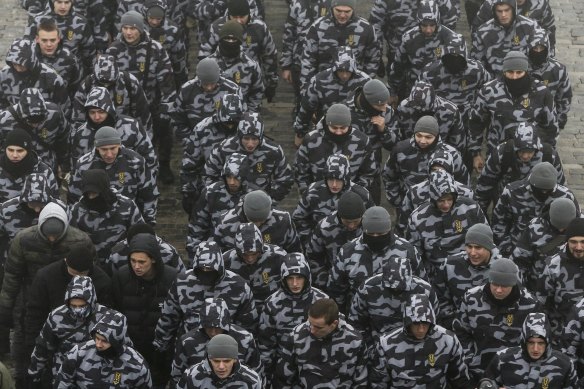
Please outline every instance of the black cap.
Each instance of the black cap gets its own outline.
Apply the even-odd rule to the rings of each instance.
[[[229,15],[234,16],[245,16],[250,15],[250,8],[249,4],[247,0],[229,0],[228,5],[228,9]]]

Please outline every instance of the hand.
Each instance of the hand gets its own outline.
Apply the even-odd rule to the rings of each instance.
[[[473,157],[473,168],[474,168],[476,172],[480,174],[482,170],[484,167],[484,161],[483,157],[480,154]]]
[[[274,98],[276,94],[276,86],[270,86],[265,89],[265,97],[266,97],[268,102],[270,103],[273,102]]]
[[[377,115],[371,118],[371,123],[375,126],[377,131],[380,133],[384,133],[385,131],[385,119],[383,116]]]
[[[282,70],[281,76],[283,80],[285,80],[287,83],[292,84],[292,72],[289,70]]]
[[[300,134],[295,134],[294,142],[295,148],[299,148],[303,141],[304,137],[299,135]]]

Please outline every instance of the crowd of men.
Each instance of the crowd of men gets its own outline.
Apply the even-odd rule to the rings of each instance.
[[[352,388],[584,388],[584,220],[577,200],[567,185],[556,144],[569,115],[572,93],[566,67],[555,59],[556,29],[548,0],[467,0],[464,4],[472,34],[470,43],[456,29],[461,10],[460,0],[375,0],[368,21],[356,13],[356,0],[289,0],[280,54],[264,17],[267,10],[262,0],[116,2],[109,0],[22,0],[30,18],[24,36],[12,42],[0,78],[0,356],[11,354],[15,382],[0,362],[0,388]],[[158,185],[174,185],[176,172],[187,220],[186,258],[156,233]],[[293,131],[295,158],[289,162],[282,146],[265,135],[261,103],[274,101],[279,79],[294,86]],[[297,189],[300,199],[292,213],[277,206]],[[196,58],[186,50],[194,34],[200,45]],[[182,153],[180,172],[171,171],[171,156]]]

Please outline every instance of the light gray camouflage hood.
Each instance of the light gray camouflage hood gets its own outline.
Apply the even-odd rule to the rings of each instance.
[[[114,83],[119,77],[120,73],[114,56],[106,54],[102,54],[98,56],[98,57],[94,65],[93,71],[93,75],[98,82],[103,83]]]
[[[413,323],[425,322],[434,325],[436,322],[436,317],[428,296],[421,294],[413,294],[409,296],[404,308],[404,331],[409,335],[409,326]]]
[[[517,5],[516,0],[491,0],[492,6],[492,16],[496,15],[496,13],[495,9],[497,5],[505,4],[510,5],[513,11],[514,22],[517,16]],[[495,19],[495,23],[498,24],[498,22],[496,18]]]
[[[417,19],[418,23],[422,23],[424,21],[432,21],[436,22],[439,27],[440,23],[440,16],[439,7],[436,1],[432,0],[423,0],[418,3]]]
[[[220,328],[226,332],[230,332],[231,317],[226,302],[220,298],[212,299],[214,298],[206,298],[204,309],[201,310],[199,315],[200,319],[200,329],[204,332],[204,328]]]
[[[41,117],[44,119],[47,117],[48,111],[45,100],[41,91],[37,88],[26,88],[21,93],[19,101],[14,107],[19,117],[26,120],[32,117]]]
[[[64,304],[67,305],[71,299],[76,298],[82,299],[87,302],[90,307],[91,312],[95,312],[97,301],[96,293],[94,285],[90,277],[84,276],[74,276],[71,280],[68,285],[65,293]]]
[[[124,342],[126,338],[127,328],[127,320],[126,316],[119,312],[112,309],[108,309],[101,318],[95,325],[91,331],[92,338],[97,333],[104,337],[112,346],[119,356],[124,350]]]
[[[434,205],[438,199],[446,194],[452,193],[456,198],[457,192],[455,183],[454,178],[450,174],[443,170],[437,170],[439,171],[432,172],[430,176],[430,184],[429,191],[430,199]]]
[[[209,268],[218,272],[219,274],[218,282],[224,278],[226,269],[225,268],[224,261],[220,246],[215,241],[204,241],[199,244],[196,249],[192,267],[194,269],[198,267],[205,268]]]
[[[241,98],[236,94],[224,94],[221,98],[219,107],[216,112],[213,119],[214,123],[220,123],[233,122],[238,123],[242,119],[244,111],[243,102]]]
[[[64,223],[65,227],[63,232],[57,239],[58,242],[61,239],[66,235],[69,224],[68,218],[66,212],[61,206],[54,202],[50,202],[42,210],[39,215],[38,228],[38,232],[41,237],[45,240],[48,238],[41,232],[41,227],[48,219],[53,217],[58,219]]]
[[[528,149],[541,150],[543,146],[539,138],[536,133],[536,127],[532,124],[528,122],[521,122],[518,126],[513,140],[514,144],[514,150],[519,151],[524,149]]]
[[[546,358],[550,356],[552,351],[551,342],[551,327],[546,315],[543,313],[529,313],[523,323],[521,337],[521,346],[526,356],[527,354],[527,340],[531,337],[539,337],[544,339],[547,345],[545,353],[541,358]]]
[[[281,286],[287,295],[293,298],[301,298],[306,295],[311,289],[311,274],[309,265],[302,253],[288,253],[281,265]],[[286,283],[286,277],[292,275],[302,275],[306,280],[303,291],[298,296],[290,292]]]
[[[396,291],[406,291],[411,289],[412,275],[411,265],[407,258],[399,257],[390,257],[383,266],[382,279],[382,284],[384,288],[390,289]]]
[[[451,154],[442,149],[438,149],[432,154],[429,160],[428,169],[428,173],[431,175],[432,172],[431,169],[433,165],[437,164],[443,167],[445,171],[452,175],[454,168],[454,162],[453,158]]]
[[[19,38],[14,40],[9,49],[6,56],[5,61],[8,65],[18,64],[26,67],[29,71],[35,72],[39,72],[41,68],[41,65],[35,53],[36,52],[35,48],[36,44],[33,42],[24,38]]]
[[[235,247],[238,255],[241,256],[247,252],[258,252],[263,253],[265,249],[261,232],[259,228],[253,223],[241,223],[239,226],[235,236]]]
[[[348,46],[342,46],[337,48],[337,49],[333,55],[333,57],[336,55],[333,66],[333,71],[341,70],[348,71],[354,74],[358,71],[358,67],[352,49]]]
[[[86,101],[84,106],[87,112],[90,108],[95,107],[101,109],[107,112],[115,123],[116,117],[116,112],[114,104],[112,100],[111,95],[108,90],[104,87],[98,86],[94,86],[91,90],[87,96]]]
[[[240,139],[247,135],[252,135],[258,137],[260,140],[260,144],[263,139],[264,135],[264,124],[260,117],[259,113],[251,112],[245,112],[238,124],[237,132]]]
[[[243,187],[245,185],[245,174],[241,174],[249,169],[249,164],[245,155],[240,153],[234,153],[228,156],[222,170],[222,177],[232,176],[238,179]]]
[[[344,184],[343,191],[349,188],[350,182],[350,163],[348,159],[345,155],[341,154],[333,154],[327,158],[324,177],[325,179],[329,178],[333,178],[337,179],[342,180]]]
[[[414,85],[412,89],[408,98],[407,106],[411,108],[419,111],[428,112],[432,112],[431,117],[435,109],[436,101],[436,94],[432,85],[425,81],[417,81]]]
[[[43,174],[39,173],[31,173],[26,178],[24,182],[22,191],[19,197],[19,203],[25,205],[30,202],[39,202],[43,204],[46,204],[54,200],[50,194],[51,190],[47,177]]]

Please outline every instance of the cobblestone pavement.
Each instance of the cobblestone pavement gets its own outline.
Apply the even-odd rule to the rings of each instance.
[[[560,136],[559,147],[570,188],[575,192],[579,201],[584,203],[584,138],[584,69],[582,65],[584,58],[584,0],[552,0],[552,6],[556,17],[558,50],[558,59],[568,67],[573,87],[574,97],[568,123]],[[292,88],[281,81],[274,103],[265,103],[262,113],[266,123],[266,135],[274,139],[283,146],[291,163],[294,155],[291,111],[293,97]],[[186,231],[186,218],[180,207],[180,195],[177,185],[162,187],[157,231],[184,253],[184,238]],[[0,0],[0,59],[3,59],[10,42],[21,35],[27,18],[26,14],[15,0]],[[281,36],[287,9],[286,0],[265,0],[268,13],[266,20],[279,47],[281,44]],[[296,204],[297,196],[295,190],[280,205],[283,209],[292,210]],[[358,13],[367,18],[373,0],[367,0],[358,4]],[[176,173],[180,162],[180,147],[176,145],[172,165]],[[459,31],[468,36],[466,20],[461,19],[459,23]],[[196,44],[193,43],[189,57],[193,60],[196,56]]]

